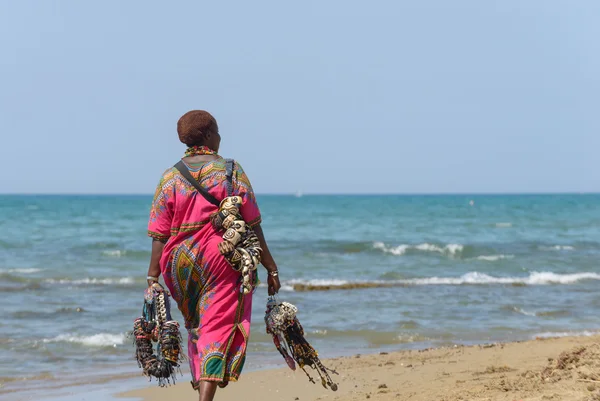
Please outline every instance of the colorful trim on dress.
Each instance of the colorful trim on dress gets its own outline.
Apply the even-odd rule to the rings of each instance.
[[[204,227],[208,222],[209,221],[203,221],[201,222],[184,223],[177,227],[171,227],[171,236],[174,236],[180,233],[185,232],[190,232],[197,231]]]
[[[261,216],[258,216],[258,217],[246,223],[251,227],[255,227],[261,223],[262,221],[262,220]]]
[[[156,240],[163,242],[167,241],[169,239],[169,235],[165,235],[160,233],[158,233],[148,230],[147,232],[149,237],[150,237]]]

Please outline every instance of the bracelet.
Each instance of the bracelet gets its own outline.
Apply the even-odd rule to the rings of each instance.
[[[158,282],[159,281],[158,277],[151,276],[147,276],[147,280],[150,281]]]
[[[275,271],[269,271],[268,274],[273,277],[278,277],[278,270],[273,270]]]

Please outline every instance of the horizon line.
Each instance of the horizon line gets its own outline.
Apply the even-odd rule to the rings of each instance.
[[[256,196],[290,196],[294,197],[315,196],[490,196],[488,195],[503,196],[534,195],[599,195],[600,191],[581,191],[537,192],[514,192],[509,191],[505,192],[383,192],[379,193],[375,192],[367,193],[337,192],[311,192],[298,194],[298,192],[279,192],[255,193]],[[0,196],[153,196],[153,193],[113,193],[109,192],[105,193],[79,193],[75,192],[39,193],[23,193],[16,192],[12,193],[0,193]]]

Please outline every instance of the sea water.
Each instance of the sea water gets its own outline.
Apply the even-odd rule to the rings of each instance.
[[[544,195],[348,196],[258,196],[265,234],[279,268],[283,287],[279,298],[296,304],[308,339],[324,357],[386,350],[531,339],[540,336],[591,335],[600,330],[600,195]],[[134,358],[132,341],[126,334],[141,311],[151,244],[145,233],[151,196],[0,196],[0,291],[3,301],[0,324],[0,392],[17,399],[20,390],[64,386],[75,383],[100,383],[115,377],[137,377],[141,374]],[[264,328],[266,289],[263,284],[254,295],[252,331],[246,370],[285,365]],[[182,323],[181,315],[175,309],[174,316]],[[260,280],[267,281],[261,267]]]

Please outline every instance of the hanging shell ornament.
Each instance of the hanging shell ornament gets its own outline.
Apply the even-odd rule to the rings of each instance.
[[[250,226],[247,225],[240,213],[240,209],[242,204],[242,198],[239,196],[229,196],[222,200],[219,206],[219,210],[211,216],[211,223],[217,232],[225,231],[222,236],[223,240],[218,246],[219,251],[228,261],[234,270],[242,274],[240,290],[244,295],[251,293],[258,283],[258,278],[256,272],[258,264],[260,264],[262,251],[258,238]]]
[[[265,315],[266,333],[272,335],[274,344],[288,365],[292,370],[296,370],[296,364],[301,368],[308,377],[310,382],[315,383],[315,381],[306,370],[305,367],[309,367],[317,371],[324,389],[328,387],[337,392],[338,386],[331,378],[329,373],[338,374],[336,371],[328,368],[323,365],[318,357],[318,352],[309,344],[304,335],[304,330],[297,317],[298,308],[289,302],[279,302],[276,296],[268,297],[267,307]]]

